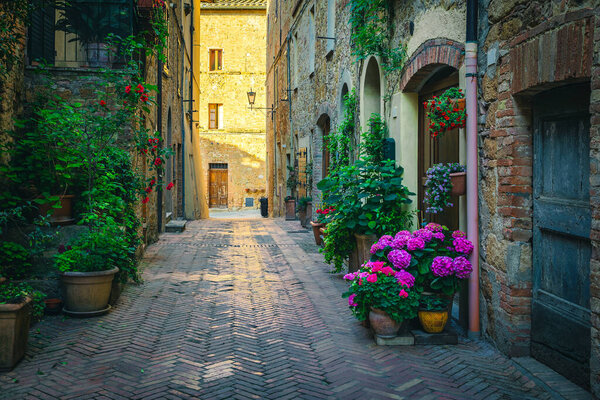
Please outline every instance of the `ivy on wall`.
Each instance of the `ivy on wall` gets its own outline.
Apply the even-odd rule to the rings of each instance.
[[[21,55],[14,50],[20,47],[24,37],[24,30],[21,28],[27,20],[27,18],[32,7],[32,2],[25,0],[3,0],[0,5],[0,81],[3,80],[12,69],[19,61]]]
[[[354,89],[344,96],[344,108],[345,106],[344,118],[341,122],[337,130],[333,130],[327,135],[326,140],[327,146],[331,156],[331,163],[330,168],[333,173],[337,171],[342,167],[351,164],[350,156],[354,145],[353,140],[356,123],[356,115],[357,97]]]

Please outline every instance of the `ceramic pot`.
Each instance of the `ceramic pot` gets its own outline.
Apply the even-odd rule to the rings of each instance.
[[[0,370],[10,370],[23,358],[27,345],[30,321],[31,309],[31,299],[27,298],[25,301],[19,304],[0,304]]]
[[[60,299],[56,298],[49,298],[44,300],[45,306],[45,313],[51,315],[55,315],[59,313],[60,311],[60,307],[62,302]]]
[[[356,246],[358,259],[358,263],[359,267],[365,263],[370,260],[371,256],[370,250],[372,246],[377,240],[377,236],[375,235],[354,234],[356,242]]]
[[[428,333],[441,333],[444,329],[447,323],[448,319],[448,310],[435,311],[429,310],[418,310],[418,316],[419,320],[424,331]]]
[[[100,315],[111,309],[108,305],[114,275],[120,270],[116,267],[110,270],[91,272],[64,272],[62,275],[62,280],[64,295],[63,297],[65,305],[62,311],[70,315],[85,317],[90,316]]]
[[[384,338],[390,338],[395,337],[400,329],[402,324],[395,321],[385,312],[379,309],[371,307],[369,315],[369,320],[371,327],[378,336]]]
[[[460,196],[466,194],[466,172],[458,172],[456,173],[450,173],[450,177],[452,185],[451,196]]]
[[[62,226],[69,225],[73,224],[75,220],[73,217],[73,203],[74,195],[60,195],[60,208],[52,208],[52,204],[44,204],[39,206],[40,214],[43,216],[50,215],[50,223],[54,226]]]
[[[322,245],[322,241],[320,229],[326,226],[327,225],[319,222],[311,221],[310,224],[313,230],[313,232],[315,240],[317,246],[321,246]]]

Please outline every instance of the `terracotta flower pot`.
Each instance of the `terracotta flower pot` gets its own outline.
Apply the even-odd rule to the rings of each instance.
[[[65,305],[62,311],[67,314],[75,316],[91,316],[100,315],[106,312],[111,308],[108,304],[111,291],[112,283],[114,275],[120,270],[116,267],[110,270],[93,272],[64,272],[62,275],[62,281],[64,293],[64,301]]]
[[[43,217],[50,213],[50,221],[53,226],[62,226],[69,225],[73,224],[75,220],[73,216],[73,204],[74,195],[60,195],[60,208],[52,208],[52,204],[44,204],[39,206],[40,213]]]
[[[379,309],[371,307],[369,315],[369,321],[371,327],[377,335],[383,338],[390,338],[395,337],[400,329],[402,324],[395,321],[385,312]]]
[[[286,200],[286,220],[294,220],[296,219],[295,212],[296,207],[295,206],[295,199],[290,199],[292,200]]]
[[[371,257],[370,249],[375,242],[377,242],[377,235],[372,235],[354,234],[356,242],[357,253],[358,259],[358,267],[362,266],[365,262],[369,261]]]
[[[317,246],[321,246],[322,245],[322,241],[320,229],[326,226],[325,224],[319,222],[311,221],[310,224],[313,230],[313,232],[315,240]]]
[[[456,173],[450,173],[450,177],[452,185],[451,196],[460,196],[466,194],[466,172],[458,172]]]
[[[44,300],[45,306],[45,313],[50,315],[54,315],[59,313],[60,311],[60,307],[62,303],[62,300],[57,298],[50,298]]]
[[[441,333],[444,329],[447,323],[448,319],[448,310],[435,311],[429,310],[419,310],[418,313],[419,320],[425,332],[430,333]]]
[[[31,309],[31,299],[27,298],[25,301],[19,304],[0,304],[0,370],[10,370],[23,358],[27,345],[30,321]]]

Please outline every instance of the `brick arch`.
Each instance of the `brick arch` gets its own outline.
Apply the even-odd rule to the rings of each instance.
[[[402,72],[402,77],[400,85],[400,90],[404,92],[416,92],[424,80],[427,77],[442,65],[448,65],[458,69],[463,64],[464,58],[464,44],[448,39],[439,38],[426,41],[416,50],[407,62]]]

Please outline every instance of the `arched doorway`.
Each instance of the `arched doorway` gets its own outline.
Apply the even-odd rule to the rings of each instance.
[[[459,129],[446,132],[442,137],[432,138],[428,130],[430,122],[423,104],[435,96],[438,96],[451,87],[459,87],[459,77],[458,70],[450,66],[442,65],[437,68],[424,83],[419,92],[419,132],[418,151],[419,177],[425,177],[427,170],[435,164],[442,163],[458,163],[460,155]],[[427,208],[423,203],[425,195],[424,181],[420,181],[419,185],[418,194],[420,214],[420,222],[436,222],[447,226],[451,229],[459,229],[459,197],[453,197],[451,201],[454,207],[447,208],[444,212],[436,214],[428,214],[423,211]]]
[[[368,58],[362,81],[361,112],[361,123],[363,131],[367,129],[369,120],[373,114],[382,114],[382,76],[378,61],[375,57]]]

